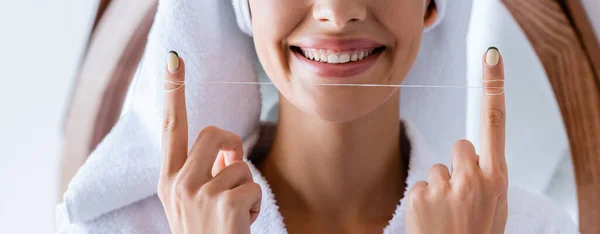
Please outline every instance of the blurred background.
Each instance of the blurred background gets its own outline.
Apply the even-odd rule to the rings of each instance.
[[[62,145],[64,120],[73,82],[86,47],[99,2],[94,0],[87,1],[75,0],[0,0],[0,51],[4,54],[0,58],[1,78],[0,107],[1,111],[0,124],[0,192],[0,226],[3,233],[52,233],[54,229],[54,206],[57,200],[59,161]]]
[[[61,164],[60,159],[63,149],[65,122],[76,78],[83,60],[99,6],[99,0],[80,1],[76,0],[0,0],[0,76],[2,89],[0,93],[0,192],[0,226],[3,233],[52,233],[54,229],[54,206],[60,199]],[[509,154],[526,154],[528,157],[508,158],[511,173],[510,182],[534,192],[546,195],[565,208],[573,218],[577,220],[577,205],[572,163],[570,157],[568,140],[558,106],[543,68],[525,35],[503,4],[495,0],[475,0],[468,42],[468,81],[474,84],[479,81],[481,72],[480,61],[482,53],[491,45],[498,47],[506,59],[506,76],[520,81],[507,84],[509,91],[510,132],[517,137],[509,139]],[[600,39],[600,0],[582,0],[595,33]],[[468,121],[467,137],[477,143],[477,121]],[[469,97],[469,117],[478,116],[478,97]],[[531,132],[544,132],[544,138],[531,136]]]

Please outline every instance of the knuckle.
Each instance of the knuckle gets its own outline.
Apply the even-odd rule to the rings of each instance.
[[[251,185],[253,189],[253,191],[254,191],[258,194],[262,194],[262,190],[261,186],[257,183],[252,183],[252,185]]]
[[[173,130],[175,126],[176,122],[176,117],[173,109],[171,108],[166,107],[163,116],[163,131],[165,132],[169,132]]]
[[[468,165],[466,165],[460,168],[461,173],[459,174],[463,174],[465,178],[462,179],[473,180],[477,180],[478,178],[478,168],[476,164],[474,163],[468,163]]]
[[[492,192],[495,196],[505,195],[508,189],[508,179],[504,177],[498,176],[491,178]]]
[[[188,183],[184,183],[178,182],[180,183],[175,183],[175,184],[172,189],[173,189],[174,196],[176,199],[183,200],[189,200],[194,197],[194,191],[186,184]]]
[[[470,140],[463,139],[459,139],[461,140],[456,141],[455,145],[466,146],[471,146],[473,145],[472,142],[468,141]]]
[[[465,170],[460,170],[462,171],[457,171],[453,177],[452,180],[459,184],[468,183],[474,182],[472,181],[477,179],[473,176],[473,174],[466,173]]]
[[[409,191],[407,195],[408,197],[417,196],[423,195],[424,194],[420,194],[427,188],[428,184],[428,183],[424,181],[420,181],[416,183],[415,183]]]
[[[210,181],[199,187],[198,194],[202,197],[210,197],[216,194],[216,192],[214,188],[214,181]]]
[[[488,123],[489,127],[498,128],[500,128],[504,126],[505,112],[497,108],[492,108],[488,110],[487,110],[485,115]]]
[[[247,163],[242,161],[235,161],[230,165],[233,169],[238,170],[245,172],[250,173],[250,169]]]
[[[453,149],[453,156],[460,156],[465,150],[470,149],[474,149],[474,145],[469,140],[463,139],[461,139],[455,142]]]
[[[240,175],[246,178],[251,178],[252,176],[250,169],[250,168],[246,162],[240,161],[236,161],[234,162],[227,167],[231,168],[229,169],[236,172],[235,173]]]
[[[448,171],[448,169],[446,165],[439,163],[437,163],[433,165],[430,168],[430,172],[444,172]]]
[[[222,130],[219,128],[215,126],[206,126],[208,127],[204,127],[200,132],[198,136],[198,138],[207,138],[211,139],[218,135]]]
[[[416,207],[420,206],[426,202],[427,196],[427,189],[425,188],[415,188],[411,190],[410,190],[407,196],[408,204],[409,206]]]
[[[178,176],[174,178],[172,182],[169,185],[169,191],[171,191],[171,193],[174,199],[183,200],[189,200],[193,199],[196,195],[196,191],[195,190],[192,186],[189,180],[186,179],[185,176],[179,175]]]
[[[240,143],[242,142],[242,138],[238,135],[237,134],[233,134],[233,141],[237,142],[235,143]]]
[[[467,181],[462,181],[457,183],[456,182],[455,190],[455,194],[460,201],[466,201],[471,199],[475,191],[474,185],[475,184]]]
[[[449,184],[447,183],[437,183],[432,186],[429,186],[431,194],[435,196],[439,196],[447,194],[449,191]]]
[[[236,209],[239,205],[239,200],[241,199],[237,199],[235,195],[230,191],[228,191],[224,193],[219,200],[219,206],[221,210],[226,212],[229,211]]]
[[[170,189],[170,188],[169,184],[164,180],[166,179],[160,178],[158,183],[157,186],[157,194],[159,197],[160,198],[166,198],[166,196],[168,193]]]
[[[163,185],[159,183],[157,187],[157,192],[158,198],[162,201],[164,201],[167,197],[168,191],[169,190],[164,188],[164,185]]]
[[[236,166],[236,170],[239,170],[241,175],[244,179],[245,182],[252,182],[253,180],[253,178],[249,167],[248,164],[242,161],[237,161],[232,165],[234,165]]]

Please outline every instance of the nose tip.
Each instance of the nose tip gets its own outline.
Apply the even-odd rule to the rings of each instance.
[[[345,27],[350,24],[360,22],[365,20],[367,16],[367,11],[366,7],[359,4],[351,3],[348,1],[337,1],[333,3],[326,3],[316,5],[314,9],[313,16],[318,22],[327,24],[333,26],[337,28],[341,28]]]
[[[344,27],[348,24],[354,23],[355,22],[359,22],[360,20],[356,18],[348,19],[349,20],[344,19],[334,18],[331,19],[327,18],[322,18],[317,20],[322,23],[328,23],[333,25],[339,28],[343,28]]]

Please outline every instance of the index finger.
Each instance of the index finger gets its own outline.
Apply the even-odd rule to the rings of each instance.
[[[503,61],[498,49],[494,47],[490,47],[483,57],[483,87],[482,102],[480,120],[480,138],[481,146],[480,167],[485,171],[492,172],[506,172],[505,145],[505,134],[506,116],[504,84],[505,83]]]
[[[168,53],[164,89],[165,93],[164,98],[162,146],[163,163],[162,167],[162,171],[168,175],[177,172],[184,164],[187,158],[188,138],[188,129],[184,82],[185,80],[185,69],[183,61],[176,52],[172,51]]]

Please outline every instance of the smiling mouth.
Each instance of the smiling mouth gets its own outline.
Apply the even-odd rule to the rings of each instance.
[[[320,78],[343,78],[355,77],[367,71],[377,63],[378,59],[386,50],[386,46],[375,46],[357,47],[345,49],[338,46],[338,50],[326,49],[321,49],[297,46],[291,46],[290,49],[293,53],[298,61]]]
[[[386,47],[385,46],[369,48],[357,49],[342,51],[332,50],[326,49],[304,48],[296,46],[291,46],[290,49],[294,52],[300,55],[309,60],[322,63],[333,64],[344,64],[362,61],[369,57],[377,55],[384,51]]]

